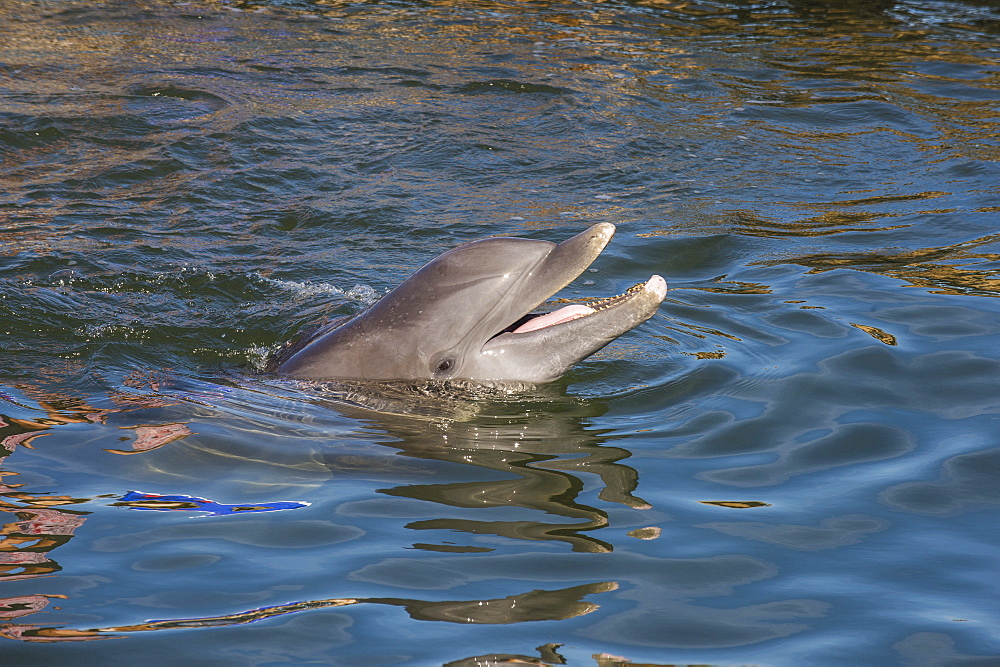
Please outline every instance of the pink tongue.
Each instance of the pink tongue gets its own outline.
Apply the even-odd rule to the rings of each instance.
[[[513,331],[513,333],[524,333],[561,323],[583,315],[587,315],[596,311],[586,306],[580,305],[572,305],[564,307],[552,312],[539,316],[532,319]]]

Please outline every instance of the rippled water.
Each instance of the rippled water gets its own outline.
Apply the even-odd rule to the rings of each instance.
[[[0,632],[4,662],[112,664],[142,658],[162,664],[480,664],[518,659],[541,664],[701,663],[828,664],[997,664],[1000,660],[997,539],[1000,474],[1000,136],[1000,11],[989,2],[392,2],[106,2],[6,0],[0,7],[0,448]],[[672,287],[657,316],[552,384],[530,391],[484,393],[384,388],[377,412],[360,394],[260,374],[268,353],[312,321],[360,311],[430,258],[464,241],[501,233],[559,241],[601,220],[619,226],[610,248],[561,298],[606,296],[659,272]]]

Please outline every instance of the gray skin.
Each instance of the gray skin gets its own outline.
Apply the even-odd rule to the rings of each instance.
[[[506,237],[489,238],[460,245],[429,262],[361,315],[281,354],[275,361],[279,373],[298,378],[320,380],[463,380],[487,384],[548,382],[557,379],[572,366],[654,315],[665,295],[666,283],[657,275],[623,295],[599,303],[592,314],[523,333],[512,333],[513,325],[582,273],[602,251],[615,233],[614,224],[600,223],[561,243]]]

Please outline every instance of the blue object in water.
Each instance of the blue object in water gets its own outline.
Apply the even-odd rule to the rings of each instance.
[[[311,503],[295,501],[281,501],[258,504],[222,504],[200,497],[179,494],[167,495],[130,491],[113,505],[127,507],[131,509],[161,511],[191,511],[208,512],[210,516],[221,516],[252,512],[261,512],[289,510],[308,506]]]

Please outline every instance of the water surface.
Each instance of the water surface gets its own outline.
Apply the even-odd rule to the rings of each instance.
[[[996,540],[1000,499],[1000,142],[998,136],[1000,13],[991,3],[637,2],[103,2],[7,0],[0,9],[0,360],[0,650],[6,662],[116,663],[142,656],[161,664],[479,664],[518,659],[543,664],[996,664],[1000,659]],[[656,317],[572,370],[562,381],[530,391],[470,393],[430,387],[381,391],[374,411],[370,395],[261,374],[269,353],[312,321],[359,312],[429,259],[461,242],[499,234],[560,241],[601,220],[619,226],[610,248],[559,300],[607,296],[659,272],[672,288]]]

